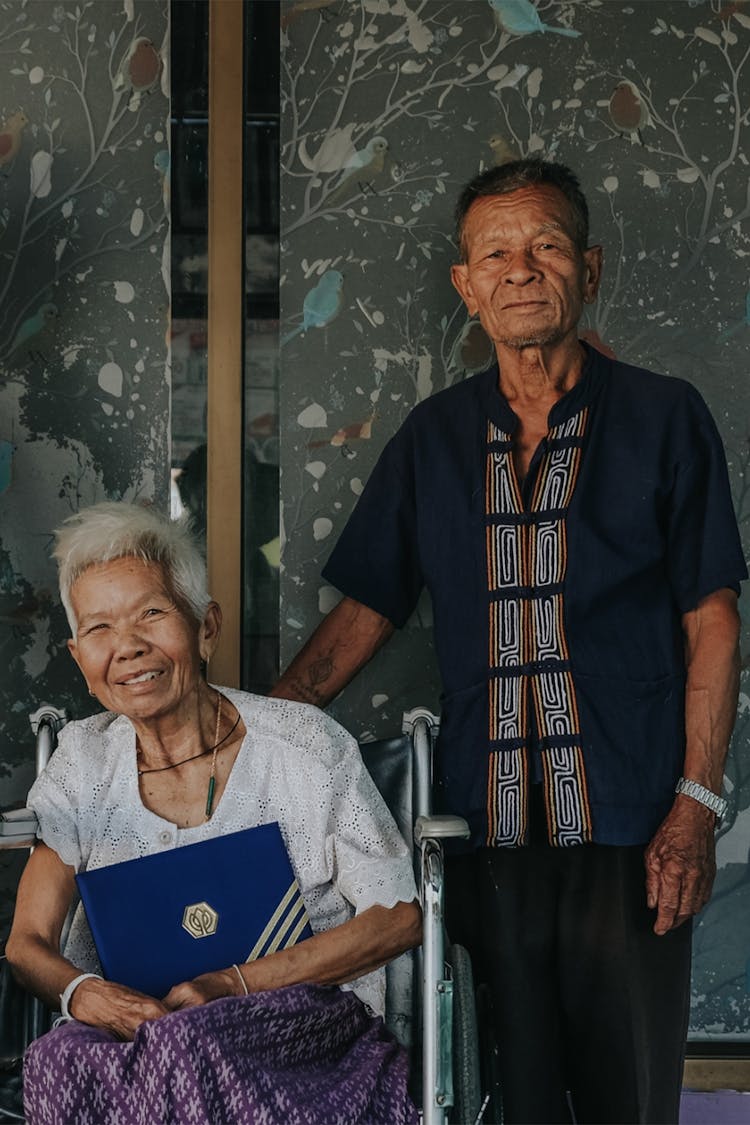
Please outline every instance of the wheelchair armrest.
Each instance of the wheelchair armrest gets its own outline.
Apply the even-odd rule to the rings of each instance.
[[[32,809],[26,808],[0,810],[0,849],[31,847],[37,842],[36,832],[38,823],[36,815]]]
[[[451,814],[443,814],[431,816],[421,816],[417,818],[414,828],[414,837],[416,845],[421,845],[423,841],[430,839],[459,838],[470,838],[470,829],[465,819]]]

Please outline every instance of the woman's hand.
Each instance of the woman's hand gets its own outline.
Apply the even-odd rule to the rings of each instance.
[[[169,1011],[163,1002],[114,982],[94,978],[90,978],[83,981],[75,990],[69,1004],[69,1010],[74,1019],[110,1032],[122,1040],[132,1040],[137,1029],[143,1022],[161,1017]]]
[[[174,986],[164,999],[163,1003],[170,1010],[175,1010],[199,1006],[219,998],[245,994],[235,970],[231,968],[203,974],[190,981],[182,982]]]
[[[69,984],[82,970],[59,953],[62,928],[75,892],[74,869],[63,862],[52,849],[40,841],[36,846],[27,864],[19,886],[12,930],[6,946],[6,955],[21,984],[38,996],[52,1009],[59,1005],[61,994]],[[77,1020],[108,1031],[123,1040],[131,1040],[141,1023],[164,1015],[169,1011],[162,1002],[118,984],[95,978],[87,978],[74,991],[69,1003],[69,1013]]]

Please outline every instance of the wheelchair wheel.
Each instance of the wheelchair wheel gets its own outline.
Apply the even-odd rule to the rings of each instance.
[[[453,984],[453,1039],[452,1046],[453,1068],[454,1104],[448,1118],[454,1125],[473,1125],[480,1110],[482,1101],[480,1084],[479,1043],[472,968],[468,953],[462,945],[454,944],[449,949],[447,959],[452,968]]]
[[[482,1125],[502,1125],[503,1117],[498,1047],[496,1042],[492,1016],[492,1002],[489,990],[486,984],[479,984],[476,993],[477,1023],[480,1048],[478,1054],[481,1076],[481,1087],[484,1095],[489,1099],[482,1115]]]
[[[0,1125],[13,1122],[23,1122],[22,1065],[22,1059],[0,1059]]]

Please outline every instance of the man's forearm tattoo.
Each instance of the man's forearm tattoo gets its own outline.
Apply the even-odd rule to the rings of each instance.
[[[305,670],[304,678],[296,676],[292,679],[291,686],[296,695],[300,698],[312,704],[319,705],[322,699],[326,698],[326,693],[320,689],[332,675],[334,668],[333,661],[330,656],[324,656],[312,662]]]
[[[308,680],[311,689],[324,683],[331,677],[334,668],[333,661],[330,656],[325,656],[311,663],[308,669]]]
[[[320,697],[319,694],[313,691],[301,680],[297,677],[291,677],[288,682],[288,689],[292,693],[290,698],[306,702],[318,706]]]

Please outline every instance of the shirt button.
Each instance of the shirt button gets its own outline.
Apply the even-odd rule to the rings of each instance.
[[[162,844],[167,844],[171,842],[172,838],[171,833],[167,830],[162,830],[159,835],[159,839]]]

